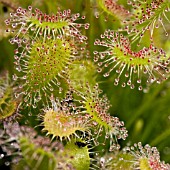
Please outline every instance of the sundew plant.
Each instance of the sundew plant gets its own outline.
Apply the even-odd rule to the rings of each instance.
[[[170,0],[39,0],[0,0],[0,120],[0,169],[6,170],[170,170]]]

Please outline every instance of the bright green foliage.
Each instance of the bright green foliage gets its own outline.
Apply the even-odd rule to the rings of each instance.
[[[71,163],[76,170],[86,170],[84,169],[88,170],[90,167],[90,163],[89,150],[86,144],[86,141],[84,141],[80,139],[73,139],[69,142],[68,142],[64,149],[64,152],[62,154],[67,156],[70,158],[67,161]]]
[[[96,66],[89,60],[83,60],[79,61],[75,60],[71,65],[69,65],[68,71],[68,75],[70,80],[70,84],[74,89],[82,91],[84,86],[85,86],[87,82],[90,82],[90,85],[93,87],[96,83],[96,77],[97,79],[96,70]]]
[[[35,43],[31,44],[30,54],[29,54],[27,70],[27,74],[25,75],[28,82],[27,81],[28,86],[24,88],[27,89],[31,89],[27,91],[33,91],[37,92],[42,90],[40,89],[44,89],[44,87],[48,86],[51,81],[56,81],[55,78],[61,71],[65,69],[66,63],[67,65],[69,61],[72,56],[71,55],[71,50],[70,44],[66,41],[58,39],[54,40],[47,40],[44,42],[41,40],[37,40]],[[26,56],[25,59],[27,60]]]

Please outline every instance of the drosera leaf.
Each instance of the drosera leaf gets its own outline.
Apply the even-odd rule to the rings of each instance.
[[[154,82],[160,83],[162,81],[168,79],[169,67],[169,58],[163,50],[155,47],[151,44],[149,48],[145,47],[137,52],[132,50],[130,40],[123,35],[118,33],[111,30],[106,30],[101,36],[102,40],[97,39],[94,44],[105,47],[107,50],[99,52],[94,50],[94,61],[98,63],[99,69],[98,67],[98,72],[104,71],[103,76],[108,78],[112,72],[115,71],[115,73],[113,76],[114,81],[114,85],[122,84],[120,85],[124,88],[127,84],[132,90],[137,86],[139,90],[143,90],[143,86],[146,88],[147,84],[151,84]]]
[[[20,92],[16,93],[16,97],[20,96],[20,94],[23,94],[24,100],[23,104],[28,106],[32,106],[31,105],[36,107],[38,102],[41,101],[45,102],[49,99],[51,92],[57,89],[60,93],[62,90],[61,83],[61,79],[68,83],[66,78],[68,65],[78,57],[79,57],[79,46],[75,45],[73,41],[59,36],[55,39],[48,39],[47,38],[45,42],[41,37],[35,40],[25,40],[23,46],[15,50],[15,54],[14,56],[15,60],[14,65],[15,63],[16,72],[13,76],[13,81],[20,81],[21,85],[20,86]]]
[[[28,9],[24,9],[20,7],[17,9],[15,13],[10,13],[10,18],[5,21],[6,25],[7,25],[11,26],[7,29],[7,32],[11,32],[14,33],[14,38],[11,39],[11,43],[18,43],[18,38],[24,36],[25,36],[31,32],[32,32],[33,39],[38,38],[36,37],[42,36],[44,40],[44,41],[49,38],[52,37],[54,40],[58,35],[63,36],[77,37],[80,41],[84,41],[86,38],[86,36],[84,36],[80,33],[79,29],[80,27],[84,27],[86,29],[90,28],[88,23],[83,24],[75,22],[76,21],[81,18],[82,20],[86,17],[80,17],[79,13],[75,14],[71,14],[71,10],[70,9],[62,11],[58,10],[57,14],[47,15],[49,14],[44,13],[37,8],[33,11],[31,6],[29,6]]]
[[[166,28],[166,23],[170,24],[170,18],[168,17],[170,12],[170,4],[169,0],[158,0],[160,1],[154,0],[145,1],[135,0],[131,0],[133,1],[128,1],[128,4],[132,6],[132,13],[134,13],[135,17],[134,21],[128,24],[130,25],[124,27],[126,27],[125,31],[126,30],[127,31],[131,39],[132,43],[136,42],[136,41],[140,44],[142,38],[146,32],[147,31],[151,32],[150,33],[150,37],[152,42],[154,38],[153,36],[154,30],[160,27],[164,30],[165,34],[165,36],[168,36],[168,32]]]
[[[52,138],[58,138],[61,142],[62,140],[66,140],[70,141],[72,137],[76,138],[80,138],[80,137],[85,135],[86,132],[86,134],[90,134],[91,123],[90,125],[88,118],[89,117],[84,116],[80,114],[76,111],[76,106],[72,106],[72,105],[68,99],[59,100],[59,99],[54,100],[54,97],[52,97],[51,100],[52,104],[52,108],[46,109],[44,110],[44,114],[39,116],[42,117],[42,121],[43,131],[46,131],[47,135],[52,135]]]
[[[77,96],[78,97],[76,101],[79,102],[79,107],[81,108],[80,113],[81,114],[88,116],[93,128],[92,129],[95,135],[94,140],[94,145],[98,146],[99,144],[98,139],[101,135],[105,134],[104,140],[101,144],[105,145],[105,144],[108,139],[109,143],[109,151],[119,150],[120,146],[117,142],[118,139],[122,139],[125,140],[128,135],[128,133],[125,127],[124,126],[124,122],[119,120],[119,118],[111,116],[109,112],[108,111],[111,105],[110,104],[108,99],[105,95],[101,96],[102,92],[99,88],[98,84],[97,84],[92,88],[88,85],[88,82],[84,88],[84,92],[78,91],[74,91]]]

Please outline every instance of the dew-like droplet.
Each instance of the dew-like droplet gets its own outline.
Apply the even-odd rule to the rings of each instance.
[[[99,73],[103,70],[100,68],[98,68],[97,71]]]
[[[15,82],[18,78],[16,74],[15,73],[12,77],[12,78]]]
[[[32,116],[32,113],[29,113],[28,116]]]
[[[107,77],[109,76],[109,72],[106,73],[102,76]]]
[[[138,89],[140,91],[143,89],[142,86],[139,86]]]
[[[131,86],[129,85],[131,85],[131,80],[128,80],[127,85]]]
[[[137,82],[139,85],[141,83],[141,79],[138,79]]]
[[[125,87],[126,85],[125,81],[123,84],[122,82],[122,87]]]
[[[135,87],[133,83],[130,87],[132,89],[136,88]]]
[[[0,154],[0,158],[1,160],[4,156],[4,154]]]

